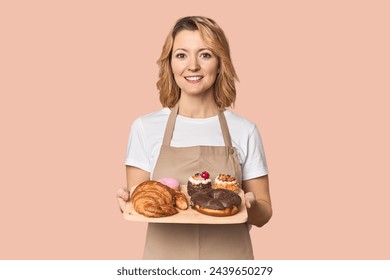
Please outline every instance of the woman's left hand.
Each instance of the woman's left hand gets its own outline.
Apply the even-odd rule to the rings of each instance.
[[[272,209],[270,195],[269,190],[268,175],[263,176],[255,178],[249,180],[243,181],[242,186],[245,193],[245,203],[248,210],[248,223],[256,226],[260,227],[268,222],[272,215]]]
[[[247,208],[251,208],[256,202],[256,198],[253,192],[248,192],[244,194],[245,202],[245,204]]]

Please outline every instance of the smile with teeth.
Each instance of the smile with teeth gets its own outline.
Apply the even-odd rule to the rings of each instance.
[[[185,77],[186,80],[191,81],[198,81],[202,79],[204,77],[200,76],[189,76]]]

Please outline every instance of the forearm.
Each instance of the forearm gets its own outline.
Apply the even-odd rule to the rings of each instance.
[[[272,215],[272,208],[270,195],[269,188],[269,184],[268,175],[248,180],[243,182],[243,189],[245,193],[249,192],[253,193],[254,198],[248,209],[247,207],[248,215],[248,223],[256,226],[260,227],[267,223],[270,219]]]
[[[130,166],[126,166],[126,172],[127,186],[127,190],[129,191],[135,186],[136,186],[141,183],[150,179],[150,173],[147,172],[138,168]]]

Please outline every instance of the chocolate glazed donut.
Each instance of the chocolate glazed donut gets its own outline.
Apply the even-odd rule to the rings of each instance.
[[[229,216],[237,214],[239,210],[242,200],[240,196],[234,192],[226,189],[213,189],[209,190],[204,190],[197,192],[191,196],[191,203],[192,207],[199,212],[207,215],[216,216]]]

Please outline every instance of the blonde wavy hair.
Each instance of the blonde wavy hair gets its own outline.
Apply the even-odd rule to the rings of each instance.
[[[235,80],[238,80],[230,55],[230,48],[226,37],[223,31],[214,20],[205,17],[197,16],[192,16],[179,19],[169,33],[163,46],[161,55],[157,62],[159,69],[159,79],[156,84],[159,91],[161,104],[165,107],[171,108],[177,103],[180,98],[180,89],[175,81],[171,66],[171,62],[172,50],[175,37],[180,31],[184,30],[199,31],[206,46],[217,56],[219,65],[219,71],[214,86],[214,98],[218,108],[222,109],[233,106],[236,98]]]

